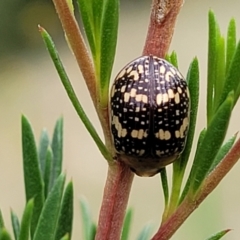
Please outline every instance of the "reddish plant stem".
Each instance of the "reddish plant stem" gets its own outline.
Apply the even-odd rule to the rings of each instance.
[[[207,177],[203,183],[201,189],[198,194],[197,198],[201,201],[207,197],[210,192],[212,192],[220,182],[232,168],[238,161],[240,157],[240,139],[238,139],[238,140],[234,145],[233,147],[220,163],[217,166]]]
[[[240,138],[234,146],[224,158],[218,165],[207,177],[203,183],[199,192],[195,196],[191,198],[188,195],[178,208],[160,227],[158,231],[151,240],[168,240],[172,236],[188,217],[201,203],[218,185],[225,176],[238,161],[240,157]]]
[[[109,166],[108,174],[104,192],[103,200],[100,212],[98,226],[96,235],[95,240],[116,240],[120,239],[122,228],[124,218],[130,191],[134,175],[132,171],[123,163],[117,160],[114,164]]]
[[[85,81],[89,91],[96,110],[102,126],[105,138],[107,148],[111,151],[111,138],[109,122],[108,108],[102,109],[99,103],[99,99],[96,88],[96,83],[95,72],[92,60],[90,56],[85,43],[77,22],[71,10],[68,5],[66,0],[52,0],[54,4],[63,28],[68,40],[68,42],[71,47],[72,52],[73,52],[76,59]]]
[[[149,27],[144,49],[143,51],[143,55],[154,55],[159,57],[164,58],[169,48],[174,30],[174,28],[177,16],[183,4],[183,0],[153,0],[152,8]]]
[[[95,106],[95,108],[97,103],[96,90],[96,84],[95,73],[92,61],[89,54],[83,38],[78,26],[77,22],[73,14],[68,5],[66,0],[52,0],[54,4],[63,28],[66,35],[69,43],[74,54],[78,64],[86,83]]]

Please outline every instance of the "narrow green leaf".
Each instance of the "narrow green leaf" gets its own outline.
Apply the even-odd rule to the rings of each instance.
[[[196,122],[198,109],[199,97],[199,67],[198,60],[199,59],[195,58],[190,65],[187,75],[187,79],[190,95],[191,104],[190,109],[190,122],[188,134],[185,148],[178,162],[177,160],[175,164],[179,164],[182,171],[185,171],[186,166],[192,149],[192,147],[195,131]]]
[[[86,199],[82,197],[80,200],[81,213],[83,228],[83,239],[88,240],[94,240],[95,236],[95,234],[94,230],[96,230],[95,225],[92,220],[92,218],[89,205],[88,204]]]
[[[165,208],[167,207],[169,199],[169,192],[168,181],[166,168],[163,168],[160,172],[160,174],[162,186],[164,196],[165,204]]]
[[[128,209],[126,214],[125,217],[124,221],[122,234],[121,239],[122,240],[128,240],[129,238],[130,231],[132,220],[133,211],[130,207],[130,209]]]
[[[106,147],[100,138],[83,109],[76,95],[63,66],[56,49],[52,40],[49,34],[44,29],[40,27],[40,31],[43,39],[45,43],[57,70],[61,80],[68,95],[78,115],[82,121],[88,131],[98,147],[100,151],[105,158],[105,159],[110,160],[112,159],[110,154],[106,148]]]
[[[60,239],[61,240],[70,240],[70,238],[68,234],[67,234]]]
[[[96,55],[95,36],[94,35],[94,19],[92,5],[92,1],[86,0],[78,0],[78,5],[81,18],[84,28],[88,41],[93,57],[94,56]]]
[[[96,0],[92,0],[92,10],[93,14],[94,28],[95,42],[97,51],[100,51],[100,47],[101,29],[102,21],[104,5],[106,1],[107,0],[102,1]],[[101,52],[96,52],[96,54],[99,54]]]
[[[180,198],[179,203],[179,204],[183,201],[189,190],[190,186],[190,185],[193,181],[193,179],[194,173],[195,173],[198,166],[197,165],[193,163],[189,176],[186,183],[183,191]],[[206,134],[207,129],[203,129],[200,133],[198,140],[197,145],[195,156],[197,156],[199,153],[200,155],[199,150],[201,145]]]
[[[49,139],[47,131],[45,129],[41,132],[40,141],[38,154],[39,158],[40,168],[41,169],[42,177],[44,176],[45,166],[46,157],[47,151],[49,144]]]
[[[50,182],[50,178],[52,166],[53,164],[52,165],[53,159],[53,154],[51,148],[48,148],[45,162],[44,177],[43,175],[44,181],[44,194],[46,199],[48,195],[48,194],[50,191],[50,186],[49,188]]]
[[[226,155],[232,147],[236,139],[237,135],[236,133],[235,135],[226,142],[221,148],[217,154],[215,158],[209,171],[210,172],[215,168]]]
[[[12,239],[9,232],[4,228],[2,228],[0,234],[0,240],[12,240]]]
[[[117,38],[118,30],[119,8],[119,0],[106,0],[105,2],[103,15],[102,19],[101,34],[101,44],[100,65],[101,63],[100,70],[100,102],[103,107],[106,107],[108,103],[108,95],[110,78],[116,50]]]
[[[4,227],[4,220],[2,215],[2,211],[0,209],[0,229]]]
[[[171,63],[171,58],[169,54],[166,54],[165,56],[165,60]]]
[[[20,231],[20,225],[19,220],[16,214],[11,210],[11,220],[14,236],[15,240],[18,240]]]
[[[226,60],[226,74],[228,73],[230,65],[231,62],[236,48],[236,24],[234,19],[231,19],[231,21],[229,23],[227,37],[227,43]]]
[[[226,234],[230,231],[231,231],[231,229],[227,229],[225,230],[224,230],[214,235],[207,239],[208,240],[219,240],[220,239]]]
[[[185,148],[179,159],[173,163],[173,180],[171,198],[168,212],[171,214],[173,210],[174,211],[178,204],[184,173],[186,168],[187,164],[192,148],[193,141],[194,137],[196,123],[198,107],[199,95],[199,72],[198,61],[196,57],[192,62],[189,68],[186,81],[187,80],[189,87],[191,103],[190,118],[190,123],[189,128],[188,135]]]
[[[213,110],[214,104],[213,106],[214,98],[214,85],[216,77],[217,69],[216,70],[217,62],[217,45],[219,33],[219,31],[216,19],[214,13],[211,11],[209,11],[209,20],[208,18],[209,24],[209,29],[208,40],[209,38],[208,47],[208,75],[207,80],[208,78],[207,84],[208,82],[207,89],[207,120],[208,126],[214,114],[213,115]]]
[[[34,200],[32,199],[30,199],[27,204],[24,210],[23,216],[21,222],[20,231],[18,240],[27,240],[29,239],[30,227],[31,219],[33,211],[34,204]]]
[[[61,174],[56,181],[44,204],[39,220],[33,239],[34,240],[41,240],[45,239],[50,240],[54,240],[55,238],[55,233],[59,216],[59,214],[61,206],[61,201],[64,187],[65,177],[65,176]]]
[[[67,186],[64,192],[63,200],[62,201],[60,213],[58,223],[57,229],[55,235],[55,240],[58,240],[65,236],[67,233],[68,235],[68,237],[71,238],[72,227],[73,219],[73,185],[71,181]]]
[[[137,238],[137,240],[149,240],[150,238],[151,233],[152,235],[153,228],[152,224],[148,223],[149,224],[146,224],[140,233]]]
[[[240,63],[240,40],[237,45],[236,50],[233,57],[229,67],[229,70],[226,77],[225,83],[219,104],[222,104],[226,98],[228,96],[229,92],[234,91],[234,106],[237,101],[239,97],[240,93],[240,73],[239,69]]]
[[[233,105],[233,93],[231,93],[217,111],[208,128],[204,138],[199,148],[198,153],[195,157],[193,165],[194,163],[196,170],[194,176],[194,180],[192,183],[192,189],[194,193],[196,192],[204,179],[210,168],[220,148],[225,137],[230,118]]]
[[[51,146],[53,155],[51,170],[50,181],[49,188],[49,192],[60,174],[62,169],[62,163],[63,145],[63,120],[61,117],[56,123],[53,134]]]
[[[171,62],[177,69],[178,67],[178,62],[177,55],[175,51],[173,51],[170,56],[171,60]]]
[[[219,106],[219,101],[224,87],[225,79],[225,41],[224,37],[219,36],[217,43],[217,55],[216,68],[216,72],[214,84],[214,90],[213,88],[214,94],[214,98],[213,102],[214,102],[213,110],[213,114],[215,114],[216,111]]]
[[[24,178],[25,185],[26,201],[27,203],[30,199],[34,198],[34,207],[31,226],[31,237],[35,230],[42,208],[44,201],[44,192],[43,181],[41,176],[39,164],[37,151],[34,136],[30,124],[26,118],[26,117],[22,116],[22,140],[23,156]]]

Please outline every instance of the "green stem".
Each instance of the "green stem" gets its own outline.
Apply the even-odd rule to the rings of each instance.
[[[174,167],[173,173],[172,188],[171,195],[168,208],[167,209],[163,215],[162,225],[165,221],[166,221],[171,214],[175,211],[178,206],[182,183],[184,172],[179,169],[179,164],[173,164],[173,169]]]

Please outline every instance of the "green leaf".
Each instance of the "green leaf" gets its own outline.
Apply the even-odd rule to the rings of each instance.
[[[67,186],[64,192],[63,200],[62,201],[60,213],[58,223],[57,229],[55,235],[55,240],[58,240],[65,236],[67,233],[68,235],[68,237],[71,238],[72,227],[73,217],[73,185],[71,181]]]
[[[53,61],[66,91],[78,115],[82,121],[88,131],[98,147],[100,151],[105,158],[105,159],[110,160],[112,159],[111,156],[106,147],[100,138],[91,122],[90,121],[83,109],[71,84],[67,75],[60,59],[58,53],[50,36],[44,29],[40,27],[40,31],[43,39],[45,43]]]
[[[196,173],[196,168],[198,168],[198,166],[197,165],[193,163],[189,176],[186,183],[183,191],[181,195],[181,197],[179,201],[179,204],[183,201],[189,190],[190,186],[190,184],[194,181],[193,179],[195,171]],[[200,155],[199,150],[201,145],[206,134],[207,130],[205,129],[203,129],[200,133],[198,140],[197,145],[195,156],[197,156],[199,153]]]
[[[48,195],[48,194],[50,191],[49,184],[50,186],[50,179],[53,159],[53,154],[51,148],[48,148],[46,156],[45,165],[44,174],[43,179],[44,177],[44,193],[46,199]]]
[[[104,107],[106,107],[108,103],[108,93],[110,78],[116,50],[117,37],[118,29],[119,7],[119,0],[107,0],[103,1],[95,0],[91,1],[85,0],[78,0],[79,9],[86,34],[88,41],[93,57],[95,68],[96,75],[99,82],[98,86],[100,90],[100,104]]]
[[[186,167],[192,148],[193,141],[195,132],[196,122],[198,109],[199,97],[199,66],[197,58],[195,58],[192,62],[189,68],[187,75],[187,80],[190,94],[191,104],[190,109],[191,107],[190,116],[190,122],[187,139],[185,148],[178,162],[177,160],[175,164],[179,164],[182,171],[184,171]]]
[[[68,234],[67,234],[60,239],[61,240],[70,240],[70,238]]]
[[[59,216],[59,214],[61,206],[61,201],[64,187],[65,177],[65,176],[61,174],[56,181],[45,202],[42,210],[36,230],[34,235],[33,240],[41,240],[45,239],[50,240],[55,240],[55,233]]]
[[[168,181],[166,168],[162,168],[164,169],[161,169],[160,174],[161,180],[163,191],[165,203],[165,208],[167,207],[169,199],[169,192]]]
[[[11,220],[14,236],[15,240],[18,240],[20,231],[20,225],[19,220],[16,214],[11,210]]]
[[[236,48],[234,55],[230,64],[228,74],[227,72],[224,88],[221,96],[220,103],[220,104],[225,100],[229,93],[229,92],[234,91],[234,106],[237,101],[239,97],[240,93],[240,73],[239,69],[240,63],[240,41],[239,41]]]
[[[217,154],[215,158],[209,171],[210,172],[220,163],[232,147],[236,139],[237,135],[236,133],[235,135],[226,142],[221,148]]]
[[[9,232],[4,228],[2,228],[0,234],[0,240],[12,240],[12,239]]]
[[[187,80],[189,87],[191,103],[190,118],[190,123],[189,128],[188,135],[185,148],[179,159],[174,162],[173,165],[173,179],[171,199],[169,209],[169,213],[173,213],[171,212],[174,211],[178,204],[183,178],[184,174],[187,164],[192,148],[193,141],[195,132],[196,121],[197,117],[198,106],[199,96],[199,72],[198,61],[196,57],[192,62],[189,68],[187,76]]]
[[[174,66],[177,68],[178,68],[178,62],[177,55],[175,51],[173,51],[170,56],[171,62],[173,65]]]
[[[100,102],[103,107],[106,107],[108,104],[108,98],[109,84],[116,50],[117,38],[118,30],[119,8],[119,0],[106,0],[104,5],[102,21],[101,32],[100,38],[101,37],[100,72]]]
[[[33,213],[34,201],[33,199],[30,199],[27,204],[24,210],[23,216],[21,222],[20,231],[18,240],[28,240],[29,238],[30,228],[32,213]]]
[[[0,209],[0,229],[4,227],[4,222],[2,214],[2,211]]]
[[[217,71],[217,67],[216,69],[217,63],[217,54],[218,56],[217,46],[218,38],[220,34],[216,19],[214,13],[211,11],[209,11],[209,33],[208,40],[209,38],[208,47],[208,75],[207,80],[208,78],[207,84],[208,82],[207,89],[207,120],[208,126],[214,114],[213,110],[214,108],[214,84],[216,79]]]
[[[46,156],[49,145],[49,139],[48,134],[46,130],[44,130],[41,132],[40,141],[38,154],[39,158],[40,168],[41,169],[42,177],[44,177],[45,166]]]
[[[229,94],[227,98],[217,111],[208,128],[205,135],[199,148],[198,153],[195,157],[193,165],[195,166],[194,180],[192,183],[192,189],[194,193],[196,192],[204,179],[210,168],[214,159],[220,148],[225,137],[230,118],[233,105],[233,94]]]
[[[221,239],[224,235],[230,231],[230,229],[225,229],[227,230],[224,230],[214,235],[207,239],[208,240],[217,240]]]
[[[224,87],[225,77],[225,41],[224,37],[219,36],[217,40],[217,50],[216,69],[214,85],[213,92],[214,90],[213,100],[214,104],[213,105],[213,113],[214,115],[217,110],[217,109],[219,106],[219,101],[221,97],[222,92]]]
[[[49,192],[60,174],[62,169],[62,163],[63,145],[63,120],[61,117],[56,123],[54,130],[51,146],[53,155],[51,170],[50,181],[49,188]]]
[[[140,233],[137,238],[137,240],[149,240],[151,233],[152,235],[153,228],[152,224],[148,223],[149,224],[146,224]]]
[[[44,192],[43,181],[41,176],[39,164],[37,151],[34,136],[30,124],[26,118],[26,117],[22,116],[22,140],[23,156],[24,178],[25,185],[26,201],[27,203],[30,199],[34,198],[34,207],[31,226],[31,237],[34,232],[43,206],[44,200]]]
[[[94,32],[94,18],[92,6],[92,1],[86,0],[78,0],[78,5],[80,14],[84,28],[88,41],[92,54],[95,58],[96,54],[96,46]],[[103,1],[98,1],[101,2]]]
[[[128,209],[126,214],[125,217],[123,227],[122,233],[121,240],[127,240],[129,239],[130,229],[132,221],[133,210],[131,209],[132,208]]]
[[[83,239],[88,240],[94,240],[96,232],[96,228],[95,224],[92,220],[92,218],[89,206],[86,199],[82,197],[80,200],[81,213],[83,228]]]
[[[230,65],[231,62],[236,48],[236,24],[234,19],[230,19],[232,20],[229,22],[227,38],[227,43],[226,60],[226,73],[228,73]]]

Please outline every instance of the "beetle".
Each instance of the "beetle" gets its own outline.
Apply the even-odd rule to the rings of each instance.
[[[114,81],[110,93],[110,122],[113,144],[117,154],[117,158],[126,163],[138,176],[153,176],[163,168],[177,159],[184,149],[186,141],[189,123],[190,99],[187,83],[182,75],[177,68],[167,61],[155,56],[150,55],[148,56],[142,56],[134,60],[128,64],[119,72]]]

